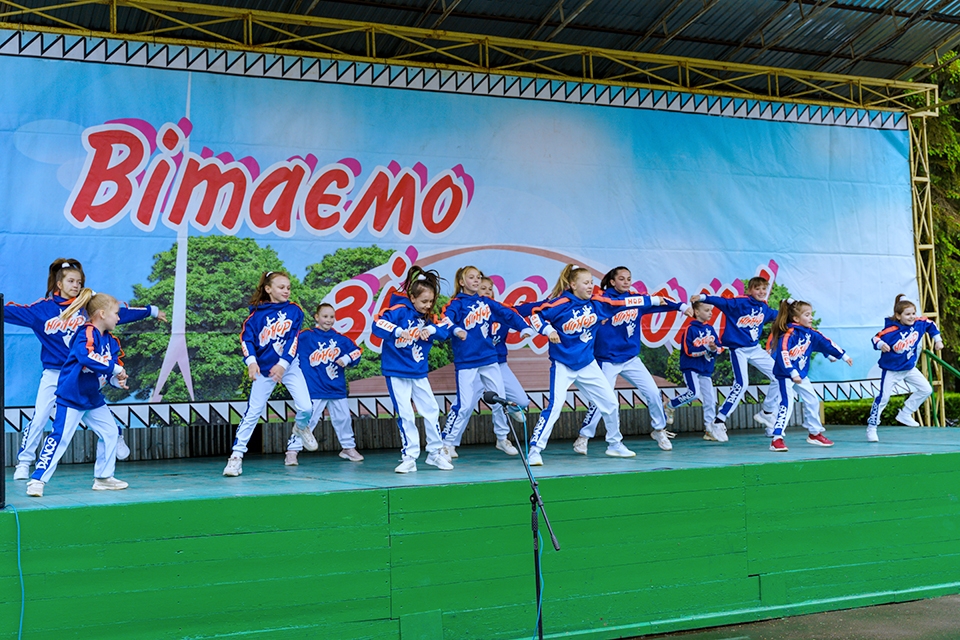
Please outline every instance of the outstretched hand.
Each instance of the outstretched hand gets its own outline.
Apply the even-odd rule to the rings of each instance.
[[[156,319],[161,322],[163,323],[167,323],[167,316],[164,310],[158,310],[158,313]]]

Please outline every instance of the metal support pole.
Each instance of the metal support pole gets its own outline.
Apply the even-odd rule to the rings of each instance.
[[[909,117],[911,186],[917,279],[919,292],[919,313],[939,323],[938,287],[935,254],[935,234],[933,218],[931,183],[926,120],[928,112],[914,114]],[[934,393],[921,407],[922,424],[934,426],[945,426],[945,414],[943,372],[941,364],[928,359],[927,365],[930,369],[930,377]],[[925,340],[926,349],[932,347],[928,336]]]
[[[6,435],[5,418],[5,397],[4,393],[5,383],[5,378],[4,371],[5,367],[4,356],[5,351],[4,340],[5,335],[4,328],[4,296],[0,293],[0,510],[4,509],[6,505],[6,491],[5,480],[6,476],[5,461],[6,457],[5,446]]]

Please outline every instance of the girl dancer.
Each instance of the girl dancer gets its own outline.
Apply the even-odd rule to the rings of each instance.
[[[824,430],[819,415],[819,400],[808,377],[809,364],[815,352],[823,353],[833,360],[842,359],[852,366],[853,361],[841,348],[813,328],[813,310],[811,305],[805,301],[783,300],[780,305],[778,316],[773,326],[769,343],[775,356],[773,371],[779,392],[779,403],[770,450],[776,452],[788,451],[783,438],[785,427],[793,408],[793,394],[790,388],[791,384],[804,405],[803,425],[808,431],[807,443],[830,448],[834,443],[823,435]]]
[[[637,388],[650,413],[652,431],[651,436],[663,450],[672,450],[672,445],[665,431],[666,421],[659,389],[640,358],[641,342],[640,322],[643,315],[674,310],[683,310],[687,307],[663,297],[660,302],[617,311],[610,320],[606,320],[597,328],[594,353],[605,377],[613,389],[618,375],[622,376]],[[605,298],[612,300],[622,300],[631,296],[632,274],[625,266],[618,266],[607,273],[603,278],[600,287]],[[586,455],[589,439],[595,436],[600,417],[596,404],[591,403],[573,448],[575,452]],[[607,455],[616,455],[608,449]]]
[[[41,344],[41,361],[43,369],[37,394],[33,418],[22,435],[14,477],[16,481],[30,478],[30,466],[35,460],[37,447],[43,437],[44,428],[55,407],[58,378],[68,354],[71,341],[77,329],[86,322],[84,307],[78,307],[70,318],[61,319],[61,315],[83,288],[85,279],[81,263],[73,258],[58,258],[49,265],[45,297],[29,305],[5,304],[5,322],[31,329]],[[151,316],[165,322],[167,316],[156,307],[135,308],[119,305],[119,324],[134,322]],[[117,452],[118,459],[126,459],[130,452],[123,440],[122,433],[118,426],[119,438]]]
[[[454,467],[442,452],[443,443],[439,425],[439,409],[427,376],[429,371],[428,355],[434,340],[445,340],[449,335],[448,325],[437,325],[431,321],[440,287],[440,280],[436,271],[426,271],[415,265],[409,269],[403,288],[407,296],[395,295],[391,300],[391,306],[379,314],[372,329],[373,334],[383,339],[381,366],[398,421],[402,441],[401,462],[394,471],[403,474],[417,471],[416,461],[420,453],[420,439],[412,403],[416,403],[417,408],[423,417],[427,452],[426,463],[442,470],[450,470]]]
[[[524,410],[529,406],[529,398],[516,376],[508,365],[508,349],[506,341],[508,335],[511,330],[505,323],[495,322],[491,326],[493,343],[496,349],[498,365],[500,369],[503,380],[505,392],[504,398]],[[492,279],[483,276],[478,293],[483,297],[494,298],[494,289]],[[493,412],[494,422],[504,414]]]
[[[66,322],[83,308],[89,321],[79,328],[79,335],[73,341],[61,368],[56,389],[57,408],[53,431],[45,440],[36,468],[27,485],[27,496],[42,497],[45,485],[53,475],[81,420],[103,440],[105,456],[97,458],[94,470],[93,490],[121,490],[127,488],[128,484],[113,477],[115,467],[118,436],[116,423],[100,390],[107,381],[119,388],[125,388],[127,375],[120,360],[122,353],[119,343],[110,333],[118,324],[120,306],[116,299],[106,294],[97,294],[88,289],[82,289],[71,304],[59,316],[59,321]]]
[[[252,384],[246,412],[237,430],[232,454],[223,471],[223,476],[234,477],[242,475],[242,459],[259,418],[276,384],[282,382],[292,396],[297,413],[292,433],[301,439],[303,447],[309,451],[316,451],[319,445],[308,427],[311,415],[310,395],[297,358],[298,338],[303,322],[303,311],[297,304],[290,302],[291,284],[289,276],[283,271],[264,272],[250,301],[250,315],[244,322],[241,337],[241,348]]]
[[[730,299],[719,296],[697,295],[691,297],[691,303],[701,301],[713,305],[723,313],[726,319],[723,338],[725,346],[729,349],[735,380],[730,392],[714,420],[717,429],[725,431],[725,421],[741,401],[748,385],[748,364],[753,365],[771,380],[766,392],[762,409],[753,418],[766,427],[768,436],[773,432],[775,417],[774,412],[778,406],[779,401],[777,384],[773,376],[773,358],[758,344],[764,325],[776,319],[777,313],[766,304],[770,282],[760,276],[748,280],[746,295]]]
[[[873,339],[874,349],[881,351],[879,365],[882,370],[880,392],[875,398],[868,421],[867,441],[878,442],[877,429],[882,414],[896,385],[900,383],[906,384],[912,392],[897,415],[895,420],[907,426],[920,426],[912,415],[932,393],[931,386],[916,366],[922,346],[923,335],[930,335],[937,351],[943,349],[943,342],[937,325],[925,317],[918,317],[915,304],[905,299],[903,293],[896,297],[893,315],[886,319],[884,328]]]
[[[703,407],[704,433],[703,439],[711,441],[728,442],[725,426],[714,424],[716,409],[716,397],[712,381],[716,358],[723,350],[716,332],[712,325],[708,324],[713,312],[713,306],[702,302],[692,304],[694,319],[682,330],[679,366],[688,390],[672,399],[664,402],[664,408],[667,425],[673,424],[675,409],[699,399]]]
[[[525,335],[535,335],[533,331],[517,312],[491,298],[478,295],[483,275],[475,266],[467,266],[457,270],[455,294],[443,311],[444,319],[450,324],[453,334],[460,339],[451,341],[457,380],[457,398],[451,409],[443,435],[445,451],[450,458],[458,457],[456,451],[471,415],[476,407],[484,389],[492,391],[504,398],[505,389],[492,334],[492,323],[498,322]],[[508,438],[509,431],[503,406],[497,405],[492,408],[494,416],[494,429],[497,439],[496,448],[510,455],[517,455],[518,451]]]
[[[364,459],[357,450],[347,398],[346,368],[357,364],[361,357],[361,351],[353,341],[333,329],[336,319],[334,306],[322,302],[314,313],[315,328],[300,332],[298,349],[305,359],[302,369],[312,401],[312,412],[308,428],[311,433],[323,415],[324,407],[329,410],[331,421],[342,449],[338,457],[358,463]],[[292,433],[287,446],[285,466],[294,466],[298,464],[298,454],[303,448],[302,438]]]
[[[602,296],[591,297],[593,290],[593,279],[589,270],[569,263],[564,268],[551,294],[552,299],[534,310],[531,316],[531,325],[550,339],[551,379],[550,399],[546,409],[542,412],[531,437],[528,458],[530,465],[543,465],[541,451],[546,448],[550,434],[562,411],[566,392],[573,382],[596,405],[604,420],[607,431],[608,455],[615,457],[631,457],[636,454],[623,445],[619,425],[619,405],[611,384],[594,358],[593,342],[597,324],[604,319],[608,319],[625,308],[658,306],[664,303],[658,296],[628,296],[615,301]],[[666,439],[661,430],[653,432]]]

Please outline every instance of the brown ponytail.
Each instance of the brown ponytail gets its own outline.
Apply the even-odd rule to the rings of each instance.
[[[85,275],[81,264],[78,260],[71,258],[58,258],[50,264],[48,271],[48,277],[45,297],[49,297],[59,289],[58,283],[71,271],[79,273],[81,280],[81,288],[85,283]]]
[[[274,279],[280,276],[285,277],[292,282],[292,280],[287,272],[280,270],[278,271],[272,271],[264,272],[260,278],[256,289],[250,300],[250,305],[255,307],[270,301],[270,296],[265,290],[267,286],[272,285]]]
[[[897,294],[893,314],[890,319],[895,321],[899,321],[899,316],[908,308],[912,307],[916,309],[916,305],[911,301],[904,299],[905,294]]]

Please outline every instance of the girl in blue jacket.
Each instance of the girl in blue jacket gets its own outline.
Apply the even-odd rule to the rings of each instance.
[[[223,476],[234,477],[242,475],[242,458],[259,419],[276,384],[282,382],[293,398],[296,414],[293,432],[302,439],[303,447],[309,451],[318,450],[318,443],[308,427],[312,406],[308,389],[297,357],[298,339],[303,323],[303,313],[299,305],[290,302],[291,284],[289,276],[284,271],[270,271],[262,274],[255,292],[250,301],[250,315],[244,322],[241,337],[241,349],[252,385],[246,411],[237,429],[233,451],[223,472]]]
[[[716,429],[725,431],[725,421],[742,400],[748,385],[748,364],[753,366],[770,379],[761,411],[755,414],[754,420],[766,427],[768,437],[772,434],[776,412],[780,400],[776,382],[773,377],[773,357],[758,344],[764,325],[776,319],[777,313],[766,304],[770,286],[769,281],[761,276],[749,279],[745,295],[732,298],[708,295],[696,295],[691,298],[691,302],[703,301],[714,306],[722,312],[725,318],[725,323],[722,336],[724,344],[729,351],[734,375],[734,385],[715,418]]]
[[[403,288],[406,295],[395,295],[391,300],[391,306],[379,314],[372,328],[372,333],[383,340],[381,352],[381,367],[398,421],[402,443],[400,463],[394,471],[403,474],[417,471],[416,462],[420,454],[420,439],[412,403],[416,403],[417,408],[423,417],[427,452],[426,463],[442,470],[450,470],[454,467],[443,452],[443,442],[439,424],[439,408],[428,379],[429,365],[428,358],[433,340],[445,340],[449,335],[448,324],[435,324],[433,315],[440,288],[439,275],[433,271],[426,271],[415,265],[408,271]]]
[[[695,302],[692,306],[694,318],[683,330],[680,337],[679,367],[687,387],[686,391],[663,403],[667,424],[673,424],[675,409],[699,399],[703,408],[704,432],[703,440],[721,442],[728,442],[728,437],[724,425],[715,425],[714,420],[716,413],[716,396],[712,381],[717,356],[723,351],[719,338],[713,326],[708,323],[712,317],[714,307],[704,302]]]
[[[312,412],[308,428],[311,433],[322,417],[325,407],[329,412],[332,425],[342,449],[339,455],[342,459],[359,462],[364,459],[357,449],[347,397],[346,369],[357,364],[361,357],[361,350],[351,339],[341,334],[333,328],[336,318],[334,306],[322,302],[314,312],[315,328],[302,331],[299,337],[299,349],[302,370],[312,402]],[[294,432],[288,442],[285,460],[285,466],[297,466],[298,454],[303,448],[302,439]]]
[[[450,411],[443,435],[445,452],[449,458],[458,457],[456,451],[469,420],[484,390],[490,390],[500,397],[505,397],[505,388],[498,360],[497,348],[494,342],[493,325],[497,323],[526,335],[535,335],[533,331],[515,310],[505,306],[490,297],[479,295],[483,275],[475,266],[467,266],[457,270],[455,293],[443,311],[443,318],[449,325],[456,339],[451,341],[457,382],[457,397]],[[494,416],[494,429],[497,440],[496,447],[508,455],[517,455],[518,451],[508,438],[509,429],[503,407],[497,404],[492,409]]]
[[[83,306],[77,308],[70,318],[60,319],[61,315],[83,288],[85,279],[81,263],[73,258],[57,258],[49,267],[45,297],[27,306],[9,302],[4,307],[6,323],[31,329],[41,344],[41,361],[43,369],[37,394],[33,418],[22,434],[14,477],[16,481],[30,478],[30,468],[36,458],[36,450],[43,437],[44,430],[56,404],[56,389],[60,372],[68,355],[70,343],[77,330],[88,320]],[[166,322],[166,315],[156,307],[132,308],[119,304],[119,324],[131,323],[150,317]],[[124,442],[122,432],[118,426],[117,458],[123,460],[129,456],[130,450]],[[103,453],[98,446],[98,457]]]
[[[503,379],[505,393],[504,398],[510,402],[515,403],[520,409],[526,410],[530,403],[529,397],[518,379],[508,364],[508,354],[507,337],[512,330],[506,323],[494,322],[491,327],[493,342],[496,349],[498,365]],[[485,276],[481,281],[479,293],[482,297],[495,298],[493,281]],[[506,417],[503,412],[493,412],[493,418],[495,425],[498,420],[502,420],[502,428],[509,432],[509,427],[506,422]],[[544,301],[538,303],[534,303],[525,313],[521,308],[513,307],[522,317]],[[482,385],[480,391],[482,396]]]
[[[119,388],[125,388],[127,375],[121,363],[122,352],[118,341],[110,333],[119,322],[119,303],[111,296],[82,289],[70,305],[62,311],[59,320],[66,322],[82,309],[88,321],[77,329],[59,372],[56,393],[57,410],[52,433],[45,439],[35,469],[26,487],[27,496],[42,497],[45,484],[51,479],[81,420],[104,441],[104,457],[98,456],[94,469],[94,490],[124,490],[129,484],[113,477],[115,468],[118,437],[117,426],[113,416],[107,407],[101,389],[107,382]]]
[[[770,450],[776,452],[788,451],[783,438],[785,427],[793,408],[793,390],[797,393],[804,406],[803,426],[809,431],[807,442],[816,446],[829,447],[835,444],[823,435],[825,430],[819,416],[819,399],[808,377],[810,362],[814,353],[819,352],[828,356],[831,360],[842,359],[852,366],[853,361],[840,347],[813,328],[813,307],[808,303],[803,301],[783,300],[769,339],[769,343],[774,360],[773,374],[779,391],[779,403]]]
[[[628,296],[616,301],[599,295],[593,296],[593,277],[588,269],[568,264],[563,270],[551,294],[552,299],[534,309],[530,318],[532,327],[550,339],[549,353],[551,364],[550,398],[547,408],[542,412],[531,437],[528,458],[530,465],[543,465],[541,451],[546,448],[550,434],[562,411],[567,391],[573,383],[596,405],[604,420],[607,431],[608,455],[615,457],[630,457],[636,455],[623,445],[619,425],[619,403],[611,384],[594,358],[594,337],[600,322],[627,308],[658,306],[663,302],[659,296]],[[662,430],[653,432],[666,440]]]
[[[653,313],[685,310],[686,306],[663,297],[658,304],[648,304],[619,310],[610,318],[603,321],[597,329],[594,345],[594,355],[611,387],[615,386],[618,374],[636,387],[648,408],[651,421],[652,435],[662,450],[672,450],[672,445],[665,429],[667,423],[664,412],[661,393],[656,383],[640,358],[640,352],[642,347],[640,327],[642,316]],[[604,297],[611,300],[622,300],[631,296],[632,274],[625,266],[618,266],[608,272],[602,279],[600,288]],[[586,455],[589,441],[594,436],[601,417],[596,405],[591,402],[573,447],[575,452]],[[608,447],[607,455],[615,456],[617,452]]]
[[[916,366],[922,346],[923,335],[930,335],[937,352],[943,348],[943,342],[937,325],[925,317],[918,317],[916,305],[905,298],[903,293],[896,297],[893,315],[885,320],[885,326],[873,339],[874,349],[881,351],[879,365],[882,371],[879,394],[875,398],[868,421],[867,430],[867,441],[878,442],[877,429],[880,423],[881,415],[897,385],[902,383],[908,386],[912,392],[897,415],[895,420],[907,426],[920,426],[912,416],[932,393],[930,384]]]

